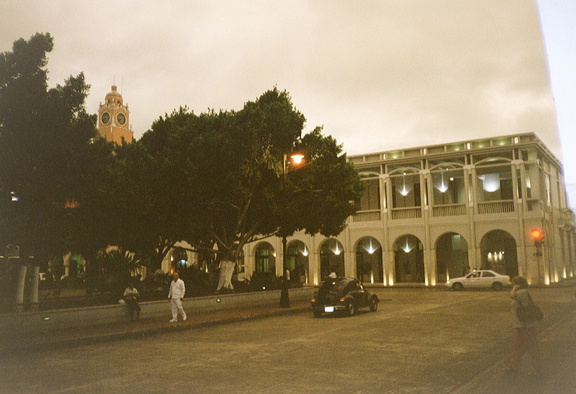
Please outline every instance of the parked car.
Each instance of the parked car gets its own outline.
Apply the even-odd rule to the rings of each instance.
[[[501,290],[505,287],[512,286],[509,276],[503,275],[491,270],[475,270],[463,277],[454,278],[449,280],[446,285],[454,290],[461,290],[465,288],[491,288],[495,290]]]
[[[325,313],[343,313],[349,316],[355,315],[359,308],[369,308],[373,313],[377,310],[379,301],[378,296],[366,290],[361,282],[353,278],[327,278],[320,287],[317,296],[311,300],[311,308],[315,317],[320,317]]]

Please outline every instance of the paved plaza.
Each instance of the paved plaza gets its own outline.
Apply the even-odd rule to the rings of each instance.
[[[152,333],[150,322],[143,322],[141,334],[135,327],[133,334],[83,344],[80,339],[39,349],[27,347],[4,354],[0,362],[0,393],[39,392],[226,392],[297,393],[326,392],[342,393],[403,392],[436,393],[576,393],[576,301],[573,285],[531,289],[533,297],[546,313],[540,332],[546,372],[539,378],[530,376],[529,360],[524,360],[517,376],[502,371],[509,353],[512,334],[508,291],[454,291],[440,289],[382,288],[375,290],[382,299],[378,313],[365,312],[350,318],[328,317],[317,319],[301,305],[277,313],[272,310],[239,314],[237,320],[221,316],[221,325],[215,319],[209,324],[201,324],[200,320],[176,328],[163,321]]]

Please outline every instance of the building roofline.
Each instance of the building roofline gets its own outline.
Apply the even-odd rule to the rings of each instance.
[[[494,150],[500,148],[508,149],[512,147],[520,147],[530,145],[536,145],[552,161],[556,164],[563,174],[563,167],[560,161],[533,131],[528,133],[523,133],[466,140],[439,144],[422,146],[385,151],[362,154],[348,156],[348,160],[355,164],[375,164],[383,162],[416,160],[424,158],[435,157],[458,154]]]

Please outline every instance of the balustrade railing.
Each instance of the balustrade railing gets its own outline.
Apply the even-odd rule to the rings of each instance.
[[[491,201],[489,202],[478,202],[478,214],[486,214],[505,213],[514,212],[514,201]]]
[[[466,208],[465,204],[451,204],[449,205],[438,205],[432,207],[433,216],[437,217],[438,216],[451,216],[466,215]]]
[[[379,210],[375,211],[361,211],[356,213],[353,217],[353,222],[375,221],[379,221],[381,219],[380,212]]]
[[[477,202],[478,214],[487,214],[510,213],[515,211],[514,201],[505,201]],[[451,204],[447,205],[442,205],[432,206],[432,216],[436,217],[449,216],[455,216],[466,215],[467,211],[466,204]],[[408,208],[395,208],[391,209],[391,218],[394,220],[422,218],[422,211],[421,207],[410,207]],[[371,211],[361,211],[356,213],[353,217],[353,222],[377,221],[381,220],[381,213],[378,209]],[[538,200],[528,200],[529,210],[534,209],[538,204]],[[562,218],[571,216],[569,212],[561,212]]]
[[[421,218],[422,216],[422,212],[421,207],[411,207],[409,208],[396,208],[392,209],[392,219],[406,219]]]

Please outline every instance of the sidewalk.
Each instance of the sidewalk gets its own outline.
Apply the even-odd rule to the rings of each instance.
[[[225,310],[213,312],[199,312],[189,311],[186,322],[170,323],[171,315],[169,303],[166,303],[166,316],[161,318],[148,318],[144,315],[136,322],[127,321],[111,324],[93,326],[87,329],[79,330],[59,330],[48,333],[38,332],[31,334],[23,334],[15,333],[8,338],[3,338],[0,348],[0,355],[5,354],[34,351],[112,341],[130,338],[137,338],[180,330],[185,330],[223,324],[287,314],[305,312],[310,306],[308,301],[296,301],[291,303],[291,308],[280,308],[279,305],[250,307],[236,310]]]
[[[543,370],[542,374],[536,376],[532,374],[531,361],[529,353],[524,355],[517,373],[506,372],[507,360],[503,360],[495,364],[490,368],[482,371],[473,378],[450,392],[454,394],[487,393],[494,394],[498,393],[515,394],[561,394],[576,393],[576,311],[572,311],[547,328],[541,331],[538,336],[542,352]]]

